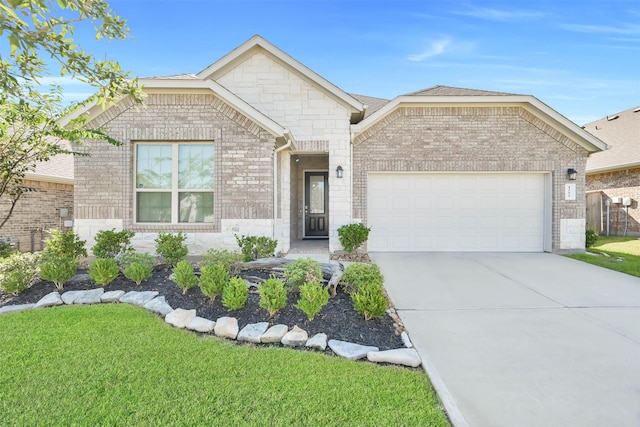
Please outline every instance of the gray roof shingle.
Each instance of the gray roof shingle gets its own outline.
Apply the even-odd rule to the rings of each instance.
[[[365,118],[369,116],[377,111],[390,101],[387,99],[372,97],[363,95],[353,94],[348,94],[357,100],[361,103],[367,106]]]
[[[631,164],[640,164],[640,106],[638,106],[600,119],[585,125],[584,129],[610,146],[608,150],[592,154],[588,159],[586,169],[587,172],[596,170],[611,169]]]
[[[404,96],[503,96],[514,95],[516,94],[501,92],[489,91],[454,87],[439,85],[431,87],[406,94]]]

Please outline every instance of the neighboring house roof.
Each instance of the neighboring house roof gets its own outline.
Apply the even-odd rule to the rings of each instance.
[[[258,35],[256,35],[226,55],[197,74],[198,78],[203,80],[210,79],[216,79],[225,73],[247,57],[253,54],[255,50],[260,49],[267,54],[285,64],[308,81],[325,92],[344,105],[351,109],[353,124],[359,121],[365,116],[365,106],[356,99],[296,60]]]
[[[528,111],[591,153],[606,149],[606,144],[533,96],[508,94],[503,93],[442,86],[436,86],[431,88],[396,97],[374,113],[365,118],[362,122],[352,126],[352,138],[362,133],[384,118],[395,110],[407,106],[441,106],[445,105],[452,106],[494,105],[501,106],[519,106]]]
[[[36,163],[36,167],[34,172],[28,172],[25,176],[25,178],[31,180],[67,184],[73,185],[74,181],[74,162],[73,155],[69,154],[64,155],[58,155],[45,162],[40,162]],[[70,149],[70,144],[66,141],[61,141],[59,144],[66,149]]]
[[[638,106],[600,119],[587,124],[583,128],[609,145],[609,150],[594,154],[587,159],[586,172],[591,174],[600,172],[624,169],[634,167],[640,167],[640,106]]]
[[[350,95],[366,106],[365,118],[371,115],[377,111],[390,101],[387,99],[372,97],[363,95],[351,94]]]
[[[437,85],[426,89],[424,89],[406,94],[405,96],[480,96],[493,96],[516,95],[510,93],[489,91],[473,89]]]

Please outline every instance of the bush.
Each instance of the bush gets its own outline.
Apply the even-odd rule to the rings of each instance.
[[[130,241],[135,234],[135,232],[126,229],[116,233],[115,229],[99,231],[95,236],[95,244],[92,250],[93,254],[98,258],[113,258],[120,254],[122,254],[133,251]]]
[[[368,240],[368,236],[371,229],[360,223],[352,223],[354,224],[349,224],[339,227],[337,231],[340,242],[346,252],[351,253]]]
[[[213,300],[222,293],[225,287],[229,284],[230,278],[226,268],[221,262],[216,264],[207,264],[200,269],[200,278],[199,285],[201,290],[204,295],[209,297]]]
[[[287,286],[290,291],[298,291],[301,286],[305,283],[312,282],[321,282],[323,279],[320,263],[309,258],[299,258],[285,267],[284,274]]]
[[[313,281],[306,283],[300,287],[300,297],[295,306],[304,312],[311,322],[314,318],[329,301],[329,293],[328,289],[324,287],[317,281]]]
[[[11,242],[6,240],[2,240],[0,237],[0,259],[9,257],[14,251],[15,249]]]
[[[45,241],[44,256],[49,259],[62,258],[72,258],[77,260],[82,257],[87,257],[87,253],[85,247],[86,241],[80,240],[79,236],[72,231],[63,231],[55,229],[52,229],[47,232],[51,235]]]
[[[45,257],[40,267],[40,276],[43,280],[47,280],[53,282],[58,290],[62,290],[65,282],[71,279],[76,274],[79,264],[78,258],[68,256],[67,257],[55,258],[52,257],[48,258]]]
[[[284,282],[278,279],[274,276],[272,276],[266,280],[257,288],[260,296],[259,306],[269,312],[271,317],[287,305],[287,293],[284,286]]]
[[[191,288],[197,284],[198,279],[194,272],[193,266],[186,260],[182,260],[177,263],[170,278],[173,281],[183,290],[183,294],[186,294],[187,290]]]
[[[114,280],[119,275],[119,269],[116,261],[112,258],[99,258],[92,261],[89,266],[89,277],[99,285],[106,286]]]
[[[248,288],[244,280],[239,277],[234,277],[229,282],[222,292],[222,302],[223,306],[230,310],[236,310],[244,307],[248,298]]]
[[[592,247],[596,243],[598,239],[598,235],[595,230],[591,229],[587,229],[586,232],[586,238],[585,242],[586,248],[588,248]]]
[[[156,244],[156,252],[169,264],[173,266],[177,266],[177,263],[185,259],[188,253],[188,250],[185,244],[186,237],[181,231],[176,235],[169,233],[160,232],[155,240]]]
[[[210,265],[221,264],[225,267],[230,276],[234,276],[240,273],[241,266],[243,259],[242,253],[226,250],[210,249],[202,258],[202,260],[200,264],[202,267]]]
[[[384,280],[379,268],[376,264],[356,263],[346,267],[340,281],[346,293],[350,294],[356,292],[361,287],[365,285],[374,284],[382,285]]]
[[[149,265],[141,262],[132,262],[125,268],[124,273],[125,277],[130,280],[136,283],[136,285],[140,285],[142,281],[147,279],[152,276],[153,272],[153,268]]]
[[[263,236],[243,236],[234,235],[238,245],[241,249],[242,255],[245,262],[251,261],[262,258],[268,258],[274,256],[274,252],[279,241]]]
[[[36,254],[15,252],[5,258],[0,260],[0,289],[7,293],[17,294],[25,290],[38,279],[38,255]]]
[[[152,255],[148,253],[140,253],[128,252],[119,255],[115,258],[118,263],[120,268],[123,272],[126,271],[127,267],[134,263],[143,265],[148,267],[150,271],[153,271],[153,267],[157,259]]]
[[[388,302],[385,296],[381,285],[376,283],[371,283],[359,287],[356,293],[351,294],[351,298],[354,304],[354,308],[358,313],[363,315],[366,321],[376,317],[380,317],[384,315],[388,306]]]

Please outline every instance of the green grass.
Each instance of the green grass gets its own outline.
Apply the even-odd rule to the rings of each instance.
[[[599,236],[594,246],[590,249],[592,250],[627,254],[640,256],[640,239],[634,237],[612,236]]]
[[[309,426],[322,425],[379,426],[394,425],[449,426],[448,421],[426,376],[422,371],[350,361],[320,354],[277,347],[241,346],[213,337],[204,337],[168,326],[161,319],[145,310],[123,305],[68,306],[0,315],[0,425],[66,425],[123,425],[134,426],[203,425]]]
[[[610,257],[581,254],[570,255],[570,257],[576,259],[592,264],[617,271],[640,277],[640,239],[632,237],[612,236],[599,236],[597,242],[588,250],[594,252],[602,252],[610,255]]]

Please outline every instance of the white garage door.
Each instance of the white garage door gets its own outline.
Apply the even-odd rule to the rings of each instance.
[[[545,250],[545,175],[528,173],[478,174],[447,173],[437,174],[370,173],[368,177],[368,191],[367,221],[371,229],[368,244],[368,251],[516,251],[536,252]]]

